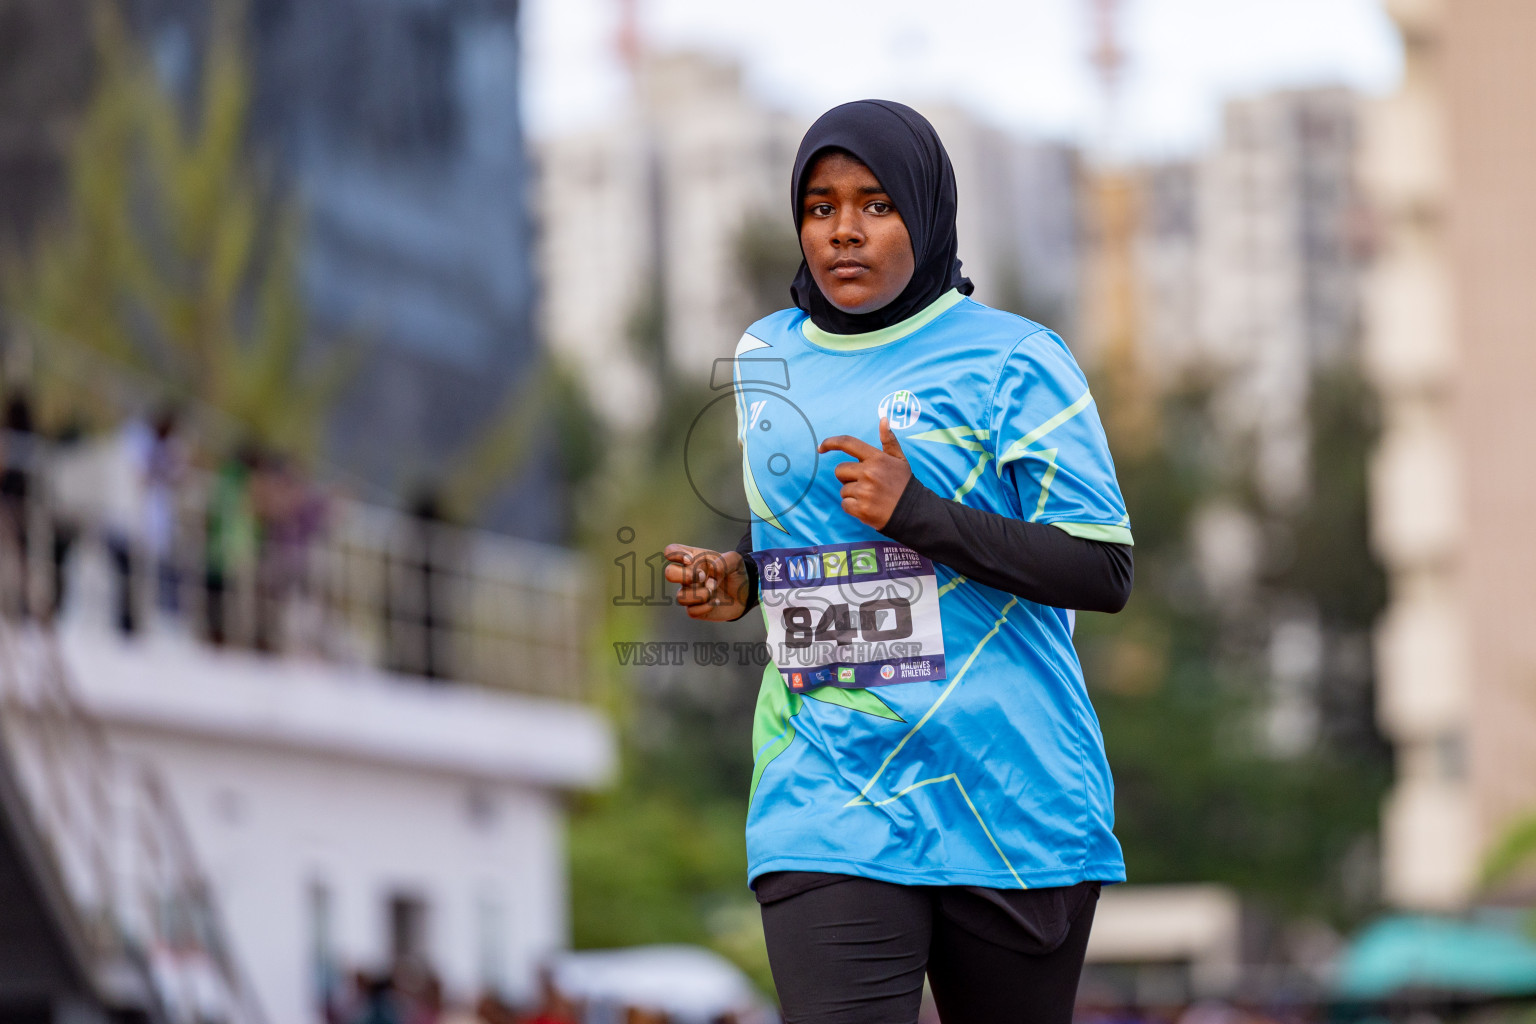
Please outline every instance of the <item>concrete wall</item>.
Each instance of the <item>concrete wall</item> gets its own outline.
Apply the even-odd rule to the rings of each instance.
[[[166,784],[222,911],[231,945],[272,1021],[318,1021],[317,969],[321,956],[339,970],[385,970],[391,965],[390,900],[408,896],[427,907],[423,960],[439,974],[451,1001],[470,1001],[487,987],[526,995],[540,960],[568,942],[563,792],[600,784],[614,768],[613,738],[601,716],[581,705],[513,696],[466,686],[439,685],[322,663],[209,650],[169,638],[130,642],[82,631],[66,635],[64,649],[75,687],[118,753],[148,763]]]
[[[1466,512],[1462,584],[1469,634],[1473,685],[1467,761],[1481,843],[1495,842],[1518,816],[1536,813],[1536,589],[1536,537],[1528,526],[1536,521],[1536,407],[1531,398],[1536,379],[1536,221],[1536,123],[1530,115],[1536,108],[1536,7],[1522,0],[1458,0],[1447,5],[1445,36],[1451,179],[1450,236],[1457,329],[1462,351],[1455,414],[1462,461]]]
[[[1536,417],[1528,392],[1536,374],[1536,307],[1529,288],[1536,270],[1536,203],[1528,186],[1536,172],[1536,133],[1527,114],[1536,100],[1536,71],[1527,58],[1536,39],[1536,9],[1518,0],[1390,0],[1388,8],[1404,37],[1407,60],[1401,89],[1371,110],[1363,170],[1376,210],[1378,252],[1368,288],[1365,365],[1383,399],[1383,435],[1372,467],[1373,541],[1389,571],[1391,602],[1378,631],[1379,718],[1397,748],[1397,779],[1383,812],[1384,885],[1388,898],[1402,906],[1455,910],[1477,897],[1481,861],[1514,821],[1536,811],[1536,620],[1536,543],[1526,526],[1536,515],[1536,478],[1530,453]]]
[[[427,959],[453,998],[470,1001],[487,985],[528,993],[538,960],[568,943],[562,813],[557,797],[536,789],[397,768],[119,726],[109,731],[117,749],[142,756],[159,768],[188,827],[197,854],[217,894],[234,951],[273,1021],[318,1021],[315,982],[317,932],[313,888],[328,891],[330,952],[341,968],[383,969],[390,963],[388,901],[396,894],[422,899],[427,909]]]

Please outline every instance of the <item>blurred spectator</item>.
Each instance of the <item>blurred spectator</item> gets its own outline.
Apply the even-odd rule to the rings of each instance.
[[[441,982],[435,973],[428,971],[423,979],[420,988],[415,992],[408,1024],[438,1024],[443,1014],[444,1002]]]
[[[263,456],[250,479],[251,506],[257,523],[257,539],[255,647],[266,652],[289,651],[298,632],[293,616],[307,583],[310,547],[324,524],[324,504],[317,491],[294,468],[290,460],[280,455]],[[318,637],[310,636],[311,645],[318,645]]]
[[[475,1020],[481,1024],[526,1024],[495,992],[485,992],[478,1001],[475,1007]]]
[[[25,617],[30,613],[28,559],[29,497],[33,490],[33,479],[36,470],[37,442],[30,401],[25,392],[17,390],[6,401],[4,422],[5,434],[0,447],[0,507],[0,585],[3,589],[4,611],[10,616]]]
[[[411,506],[412,528],[392,561],[385,596],[385,624],[391,669],[436,680],[448,678],[452,673],[443,634],[451,619],[451,574],[443,567],[456,565],[455,538],[448,526],[443,501],[436,487],[422,488]]]
[[[93,531],[99,537],[111,563],[113,621],[124,635],[135,633],[140,623],[136,567],[142,563],[145,541],[147,472],[153,440],[148,426],[133,418],[116,431],[94,439],[79,441],[72,439],[55,447],[48,462],[52,517],[56,531],[53,555],[57,566],[54,605],[62,604],[68,573],[67,558],[75,540]]]
[[[552,971],[545,967],[539,974],[540,996],[540,1003],[531,1016],[525,1020],[523,1024],[579,1024],[580,1016],[578,1008],[561,992],[555,982]]]
[[[403,1024],[437,1024],[443,1012],[443,998],[441,982],[434,972],[418,957],[407,956],[397,962],[391,975],[396,1010]]]
[[[1244,1014],[1229,1004],[1220,1000],[1202,1000],[1192,1004],[1179,1016],[1177,1024],[1244,1024]]]
[[[125,635],[136,633],[140,620],[139,597],[135,582],[147,546],[145,533],[149,467],[154,440],[150,427],[140,418],[132,417],[116,433],[103,442],[102,485],[106,500],[102,531],[114,570],[114,604],[118,628]]]
[[[78,424],[72,422],[61,431],[48,458],[47,468],[51,490],[50,514],[49,523],[52,537],[50,554],[51,572],[48,591],[47,618],[55,621],[66,600],[68,577],[67,569],[70,552],[85,526],[71,513],[79,502],[71,501],[68,489],[71,481],[68,469],[75,456],[82,448],[82,431]]]
[[[363,985],[361,1003],[349,1024],[409,1024],[401,1012],[391,977],[387,974],[372,975],[359,975]]]
[[[73,424],[53,439],[36,433],[27,395],[17,392],[0,412],[0,615],[72,619],[131,635],[179,619],[179,626],[215,645],[240,645],[282,655],[301,654],[435,680],[449,679],[466,664],[454,656],[464,647],[467,582],[486,571],[468,561],[468,532],[450,524],[435,488],[420,491],[407,514],[369,507],[327,490],[289,459],[243,443],[220,461],[195,450],[178,411],[164,407],[152,419],[130,418],[116,428],[87,437]],[[524,644],[521,604],[511,601],[505,609],[483,609],[475,629]],[[548,579],[492,572],[512,590],[541,595],[550,592]]]
[[[205,608],[207,636],[211,643],[222,646],[236,637],[240,624],[238,587],[242,581],[250,579],[256,563],[258,542],[258,527],[251,496],[251,478],[260,460],[255,448],[248,444],[240,447],[235,454],[225,459],[215,474],[207,499],[205,549]]]
[[[177,515],[179,493],[187,472],[188,464],[187,452],[178,432],[179,417],[174,409],[167,407],[155,416],[144,468],[144,538],[147,556],[155,570],[158,608],[173,615],[180,610],[180,575],[176,561]]]

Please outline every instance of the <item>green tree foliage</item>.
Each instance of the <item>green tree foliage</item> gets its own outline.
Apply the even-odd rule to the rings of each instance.
[[[1223,881],[1283,914],[1311,914],[1347,925],[1372,909],[1371,852],[1381,798],[1389,779],[1388,750],[1375,733],[1369,697],[1369,669],[1341,656],[1323,670],[1317,695],[1324,714],[1317,743],[1297,755],[1280,756],[1265,745],[1260,724],[1267,707],[1265,644],[1272,610],[1278,602],[1300,602],[1315,607],[1329,651],[1366,650],[1365,636],[1381,607],[1385,589],[1366,542],[1365,462],[1375,431],[1368,391],[1351,374],[1327,374],[1313,382],[1312,500],[1294,514],[1267,512],[1254,497],[1245,454],[1221,443],[1210,410],[1210,387],[1194,387],[1169,399],[1160,410],[1158,436],[1148,444],[1111,444],[1136,533],[1136,585],[1130,604],[1119,617],[1082,615],[1077,637],[1116,779],[1117,826],[1133,882]],[[1230,608],[1206,591],[1194,566],[1192,528],[1200,508],[1217,499],[1243,506],[1261,527],[1261,564],[1252,601]]]
[[[792,225],[783,217],[759,216],[749,217],[736,238],[736,258],[743,284],[748,297],[747,323],[791,305],[790,284],[798,269],[802,256]]]
[[[662,283],[658,278],[647,291],[630,322],[631,341],[642,365],[648,367],[657,397],[657,415],[642,431],[609,437],[603,471],[590,477],[579,499],[578,537],[603,580],[594,617],[590,663],[621,732],[621,776],[613,789],[580,802],[571,819],[572,919],[574,944],[585,948],[663,941],[709,944],[745,968],[767,992],[772,987],[755,902],[746,885],[744,826],[751,767],[751,715],[762,667],[738,664],[733,646],[726,666],[697,665],[690,652],[683,664],[643,667],[618,665],[613,644],[638,641],[749,644],[762,639],[756,612],[735,624],[694,623],[676,604],[614,604],[624,591],[623,573],[638,572],[630,591],[653,598],[648,560],[672,541],[722,549],[734,547],[746,524],[732,406],[695,373],[681,373],[669,363]],[[716,514],[696,494],[729,494],[734,485],[734,503],[719,506],[739,519]],[[761,314],[744,309],[742,323]]]
[[[1536,814],[1517,820],[1505,830],[1485,856],[1481,870],[1481,884],[1485,890],[1496,889],[1513,883],[1516,888],[1527,887],[1536,874]],[[1527,912],[1525,925],[1527,933],[1536,938],[1536,908]]]
[[[4,304],[25,326],[42,334],[40,383],[55,405],[71,403],[61,373],[50,376],[48,335],[79,346],[123,370],[152,377],[167,396],[206,405],[232,419],[241,431],[273,448],[310,456],[318,446],[325,410],[353,362],[344,347],[325,360],[306,359],[306,319],[295,273],[301,222],[295,206],[276,198],[257,173],[247,140],[251,85],[235,5],[218,7],[193,102],[185,105],[165,87],[124,26],[114,3],[96,4],[96,85],[69,160],[68,216],[43,234],[32,252],[4,268]]]
[[[1482,867],[1482,881],[1485,886],[1493,886],[1509,880],[1525,869],[1536,865],[1536,815],[1518,821],[1508,829],[1487,854]],[[1536,927],[1536,917],[1532,924]]]

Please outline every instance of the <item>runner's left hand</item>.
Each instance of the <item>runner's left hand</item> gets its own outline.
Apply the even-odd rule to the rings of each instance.
[[[887,418],[881,417],[879,426],[882,448],[877,448],[858,438],[847,435],[839,435],[822,440],[817,452],[842,451],[858,461],[838,463],[833,472],[842,485],[841,502],[843,509],[864,523],[879,531],[887,524],[912,474],[899,442],[889,427]]]

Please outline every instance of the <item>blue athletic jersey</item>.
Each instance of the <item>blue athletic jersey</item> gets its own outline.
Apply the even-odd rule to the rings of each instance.
[[[780,870],[830,871],[910,884],[963,884],[1011,888],[1125,880],[1123,858],[1113,833],[1113,787],[1100,732],[1071,639],[1072,613],[1020,599],[936,565],[934,572],[943,648],[939,677],[852,688],[787,681],[778,652],[763,677],[753,730],[754,764],[747,828],[749,877]],[[1130,529],[1105,436],[1084,376],[1060,337],[1034,323],[949,292],[909,320],[869,335],[841,336],[821,332],[800,309],[783,310],[753,324],[739,342],[733,366],[738,425],[754,545],[763,573],[825,547],[831,573],[897,546],[843,510],[833,466],[850,458],[839,451],[817,456],[819,440],[846,433],[880,447],[878,418],[885,413],[917,478],[942,496],[995,513],[1053,525],[1077,536],[1130,544]],[[853,635],[862,621],[844,606],[843,626]],[[764,599],[764,618],[781,612]]]

